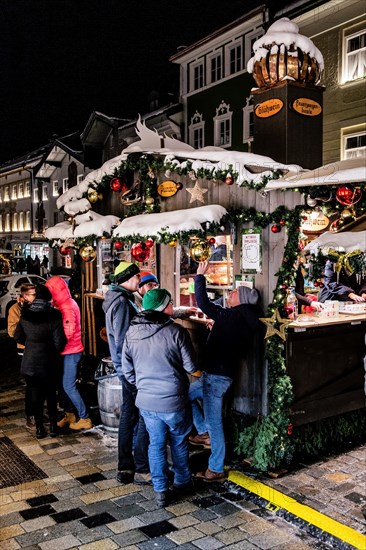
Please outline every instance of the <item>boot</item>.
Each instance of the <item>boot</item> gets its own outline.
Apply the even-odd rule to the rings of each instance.
[[[37,421],[36,419],[36,438],[38,439],[42,439],[46,437],[47,435],[47,433],[45,429],[42,421]]]
[[[90,419],[91,418],[84,418],[86,419],[80,418],[79,419],[77,422],[70,423],[69,426],[71,430],[75,430],[90,429],[94,426],[93,425]]]
[[[65,414],[63,418],[58,422],[57,421],[57,425],[59,428],[63,428],[70,425],[70,423],[72,423],[76,422],[76,417],[74,413],[70,412],[65,412]]]
[[[60,431],[58,425],[58,424],[55,419],[51,418],[53,419],[50,418],[50,428],[49,433],[50,437],[56,437],[59,435]]]

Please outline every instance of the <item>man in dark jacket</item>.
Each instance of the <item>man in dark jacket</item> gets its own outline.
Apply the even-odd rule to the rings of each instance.
[[[327,260],[324,270],[324,287],[319,296],[319,302],[324,302],[327,300],[352,301],[357,303],[366,301],[366,280],[358,280],[357,275],[355,274],[348,275],[345,271],[343,267],[338,275],[338,277],[333,268],[333,263],[329,260]]]
[[[138,314],[132,321],[124,342],[122,358],[122,371],[129,383],[137,385],[136,403],[144,419],[150,437],[149,452],[150,468],[157,504],[164,507],[169,502],[168,483],[168,468],[166,447],[169,436],[173,465],[174,487],[178,490],[184,490],[191,484],[191,476],[189,468],[188,435],[191,430],[191,416],[187,410],[189,381],[186,373],[195,373],[197,369],[193,359],[194,355],[193,348],[188,332],[170,318],[173,312],[173,307],[170,293],[164,289],[153,289],[144,295],[143,302],[144,311]]]
[[[241,359],[243,359],[253,342],[254,333],[260,329],[259,318],[263,316],[263,312],[258,305],[259,297],[257,290],[242,286],[230,292],[227,301],[229,307],[223,307],[210,301],[206,291],[206,281],[204,276],[210,263],[206,262],[200,262],[195,279],[195,294],[198,307],[214,322],[206,343],[202,376],[198,381],[191,383],[190,398],[192,402],[199,397],[203,402],[204,419],[197,406],[193,406],[193,420],[199,434],[189,440],[193,443],[198,444],[211,443],[211,452],[207,470],[196,475],[206,481],[220,481],[226,478],[224,468],[225,450],[225,440],[223,424],[223,399],[232,384],[235,372]]]
[[[110,276],[112,283],[107,291],[103,305],[103,309],[106,315],[106,328],[109,347],[113,364],[122,385],[122,402],[120,416],[118,438],[118,465],[117,480],[124,484],[134,482],[143,484],[150,481],[148,458],[148,434],[143,419],[135,405],[136,388],[127,381],[122,372],[121,361],[122,348],[126,333],[133,317],[137,314],[138,310],[134,302],[134,293],[137,289],[140,281],[140,270],[136,264],[127,262],[120,262],[116,268],[114,274]],[[133,451],[133,443],[134,427],[138,423],[134,452]]]

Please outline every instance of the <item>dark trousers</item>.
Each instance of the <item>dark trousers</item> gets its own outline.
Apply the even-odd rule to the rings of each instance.
[[[149,472],[148,450],[149,442],[149,438],[144,421],[135,404],[137,391],[135,387],[128,382],[123,376],[122,379],[122,402],[120,416],[118,436],[118,471],[129,470],[141,473],[145,473]],[[135,426],[137,426],[135,442],[133,451],[134,435]]]
[[[32,376],[25,375],[24,377],[27,385],[27,389],[26,393],[29,397],[31,408],[35,418],[36,424],[42,424],[43,420],[43,410],[45,401],[47,401],[47,408],[50,421],[54,421],[57,417],[57,402],[56,383],[56,379],[50,377]]]

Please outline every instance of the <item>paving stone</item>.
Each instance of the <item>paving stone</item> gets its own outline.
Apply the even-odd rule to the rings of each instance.
[[[201,521],[209,521],[213,519],[217,518],[217,515],[210,510],[206,509],[198,509],[197,511],[193,512],[192,513],[193,516]]]
[[[0,541],[4,541],[11,538],[17,537],[19,534],[24,533],[24,529],[19,525],[11,525],[7,527],[0,528]]]
[[[21,548],[18,542],[14,539],[8,539],[6,542],[6,550],[17,550]]]
[[[98,472],[96,473],[95,473],[78,477],[74,478],[78,481],[83,485],[96,482],[97,481],[105,480],[106,479],[104,475],[102,473]]]
[[[168,521],[172,524],[179,529],[185,528],[199,523],[199,520],[191,515],[192,514],[187,514],[176,517],[173,517]]]
[[[27,547],[33,545],[37,545],[42,542],[49,541],[60,538],[69,533],[73,533],[75,535],[82,531],[88,529],[78,521],[74,521],[66,524],[55,524],[48,527],[44,529],[39,529],[35,531],[28,533],[19,535],[15,537],[18,543],[23,547]],[[55,546],[52,550],[56,550]]]
[[[86,550],[114,550],[119,547],[116,542],[115,542],[111,539],[106,538],[108,539],[103,539],[102,541],[98,541],[82,545],[78,547],[79,549]]]
[[[188,542],[195,541],[198,539],[203,538],[203,534],[194,527],[186,527],[188,528],[178,530],[174,532],[168,533],[167,537],[179,545]]]
[[[49,515],[55,512],[56,510],[49,504],[44,504],[44,505],[19,511],[19,514],[26,520],[34,519],[34,518],[42,516]]]
[[[263,533],[250,537],[248,540],[263,550],[271,549],[275,547],[288,541],[290,535],[277,529],[270,529]]]
[[[203,550],[215,550],[221,548],[225,546],[223,542],[220,541],[215,538],[207,536],[208,537],[205,537],[195,541],[195,545],[199,548]]]
[[[244,532],[236,527],[232,527],[234,528],[231,528],[216,534],[215,537],[216,538],[220,541],[226,545],[241,541],[242,540],[246,540],[247,536]]]
[[[44,495],[37,497],[26,499],[26,502],[32,507],[36,507],[45,504],[53,503],[58,501],[58,498],[53,494],[46,494],[48,495]]]
[[[98,541],[102,541],[106,539],[112,538],[113,532],[105,525],[101,525],[101,526],[90,529],[84,526],[84,530],[77,533],[77,537],[82,544],[88,544],[92,542]],[[58,549],[53,549],[56,550]]]
[[[98,526],[107,524],[116,521],[116,520],[112,515],[107,512],[103,512],[95,515],[84,518],[80,520],[86,527],[91,528],[98,527]]]
[[[227,549],[228,550],[258,550],[258,547],[247,541],[242,541],[235,543],[226,547]],[[280,548],[276,548],[276,550],[280,550]]]
[[[238,511],[238,508],[234,505],[230,503],[226,502],[225,502],[215,505],[210,508],[213,512],[220,516],[226,516],[234,513]]]
[[[74,547],[79,545],[79,540],[73,535],[70,534],[63,537],[42,543],[38,544],[41,550],[55,550],[56,547],[59,550],[66,550]]]
[[[345,494],[345,498],[357,504],[365,504],[366,502],[366,496],[362,494],[355,492],[353,492],[346,495]]]
[[[152,540],[140,543],[137,547],[141,550],[169,550],[173,548],[177,548],[177,545],[171,540],[163,536],[156,538]]]
[[[118,512],[119,518],[128,518],[134,516],[138,516],[147,512],[140,506],[137,504],[130,504],[132,505],[119,506],[118,508]]]
[[[142,524],[146,525],[170,519],[172,517],[174,517],[172,513],[163,508],[157,508],[153,510],[139,515],[139,519],[144,523]]]
[[[148,540],[148,537],[138,529],[136,529],[117,535],[115,535],[111,538],[122,548],[127,547],[134,544],[139,544],[138,548],[141,548],[141,543]]]
[[[54,519],[50,516],[43,516],[28,521],[24,521],[20,524],[26,532],[30,532],[35,531],[39,529],[43,529],[51,526],[55,524],[55,523]]]
[[[140,493],[132,493],[134,494],[124,496],[120,498],[114,499],[113,502],[118,506],[123,506],[138,503],[140,503],[147,500],[145,496]]]
[[[201,523],[196,525],[195,528],[199,531],[206,535],[213,535],[222,531],[223,527],[217,524],[216,522],[212,521],[206,521],[208,522]]]
[[[124,519],[114,522],[109,525],[109,527],[113,533],[117,534],[132,530],[133,529],[139,528],[143,526],[144,525],[141,520],[137,517],[133,517],[125,519]]]
[[[66,511],[56,513],[51,516],[56,523],[64,523],[85,517],[85,512],[79,508],[70,508],[72,509],[64,510]]]

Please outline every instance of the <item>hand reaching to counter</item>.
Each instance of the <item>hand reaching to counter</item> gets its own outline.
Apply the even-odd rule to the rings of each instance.
[[[199,262],[199,264],[197,270],[197,274],[200,274],[205,275],[205,274],[207,271],[209,266],[209,262],[206,260],[207,261]]]
[[[362,302],[366,301],[365,300],[364,298],[354,293],[350,293],[348,296],[349,299],[357,303]]]

